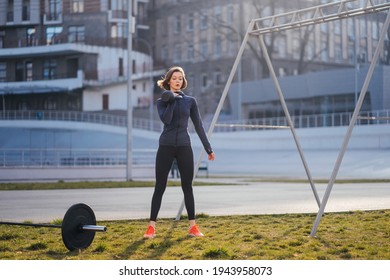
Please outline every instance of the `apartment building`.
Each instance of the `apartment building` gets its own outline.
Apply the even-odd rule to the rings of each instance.
[[[127,95],[127,0],[1,0],[0,5],[0,110],[78,110],[89,111],[112,110],[125,110]],[[215,111],[245,33],[249,20],[331,2],[326,0],[148,0],[136,0],[134,5],[136,27],[133,36],[132,71],[133,88],[131,97],[135,108],[150,108],[145,110],[147,115],[159,93],[154,81],[173,65],[180,65],[186,70],[188,82],[187,93],[197,97],[203,117],[211,116]],[[295,77],[296,83],[302,83],[311,72],[346,69],[344,75],[349,77],[351,68],[355,73],[355,79],[348,88],[341,87],[328,94],[322,90],[320,95],[313,98],[312,93],[295,92],[286,96],[290,111],[299,114],[317,114],[327,112],[348,112],[353,110],[356,98],[356,85],[361,85],[364,66],[370,62],[379,39],[379,33],[387,13],[378,13],[316,25],[309,28],[297,29],[267,35],[265,39],[274,67],[280,79]],[[234,113],[234,118],[255,118],[279,116],[283,113],[277,105],[278,97],[259,87],[260,94],[258,98],[240,98],[248,92],[254,92],[251,82],[269,79],[269,73],[256,38],[251,38],[243,56],[221,115],[230,116]],[[384,100],[386,85],[382,84],[369,94],[367,110],[387,109]],[[379,63],[385,66],[390,62],[390,42],[388,36]],[[384,67],[378,80],[386,80],[387,71]],[[365,0],[355,0],[347,5],[360,5]],[[386,3],[386,0],[373,0],[372,3]],[[323,87],[320,79],[317,87]]]
[[[218,103],[249,22],[253,19],[324,4],[336,1],[312,0],[199,0],[195,1],[183,0],[156,0],[149,3],[149,14],[152,40],[155,44],[155,62],[164,68],[177,64],[186,70],[189,82],[188,93],[196,96],[201,104],[202,115],[212,115]],[[313,72],[346,69],[357,70],[370,62],[379,39],[379,32],[385,19],[386,13],[378,13],[315,25],[309,27],[270,34],[264,38],[274,67],[279,77],[296,76],[299,81],[299,76]],[[269,78],[268,68],[260,51],[257,38],[251,38],[244,53],[239,68],[233,82],[233,87],[224,106],[222,114],[230,115],[236,106],[244,106],[237,118],[254,118],[278,116],[283,115],[281,108],[277,106],[278,98],[274,93],[273,98],[263,98],[271,94],[263,92],[263,96],[249,98],[248,104],[241,104],[243,100],[238,97],[229,98],[233,95],[237,95],[239,90],[245,93],[247,83]],[[326,92],[321,91],[323,95],[313,98],[296,92],[287,102],[292,112],[299,114],[318,114],[323,112],[322,108],[329,108],[329,103],[340,111],[347,112],[353,110],[356,96],[353,80],[347,92],[334,90],[327,96]],[[384,50],[381,55],[380,64],[389,65],[389,40],[387,36]],[[356,7],[367,1],[357,0],[347,4]],[[378,4],[388,2],[382,0],[370,1]],[[379,100],[372,92],[371,98]],[[309,105],[314,110],[304,110]],[[322,87],[320,79],[317,87]],[[374,93],[385,95],[379,91]],[[359,79],[362,73],[357,73]],[[253,91],[252,85],[248,90]],[[383,75],[387,73],[385,68]],[[309,96],[312,92],[306,92]],[[381,102],[371,102],[377,104]]]
[[[127,49],[128,27],[127,0],[0,0],[0,110],[71,110],[82,111],[125,110],[127,106],[128,53]],[[136,108],[152,106],[153,100],[153,88],[151,82],[153,63],[150,52],[135,49],[132,53],[132,72],[133,88],[131,92],[132,102]],[[137,36],[150,29],[146,23],[146,6],[149,0],[138,0],[133,4]]]

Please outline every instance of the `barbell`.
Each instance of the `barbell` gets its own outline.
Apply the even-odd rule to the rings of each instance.
[[[0,224],[7,225],[27,226],[38,227],[61,228],[62,238],[64,244],[68,250],[73,251],[77,249],[84,249],[90,246],[95,236],[95,232],[105,232],[108,228],[105,226],[100,226],[96,225],[96,220],[95,215],[92,209],[87,205],[83,203],[78,203],[73,205],[69,208],[65,214],[61,225],[47,224],[20,223],[14,222],[0,222]]]

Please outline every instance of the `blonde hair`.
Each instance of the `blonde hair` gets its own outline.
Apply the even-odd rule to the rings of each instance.
[[[174,67],[171,67],[162,79],[158,80],[157,83],[157,84],[161,89],[168,90],[170,89],[169,82],[174,72],[180,72],[183,76],[183,83],[181,89],[185,89],[187,86],[187,81],[185,77],[185,73],[183,69],[181,67],[177,66],[172,66]]]

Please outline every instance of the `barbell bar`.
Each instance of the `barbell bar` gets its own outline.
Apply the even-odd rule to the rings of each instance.
[[[39,227],[57,228],[61,228],[62,238],[64,244],[68,250],[73,251],[77,249],[84,249],[90,246],[95,236],[95,232],[106,232],[107,228],[106,226],[100,226],[96,225],[96,218],[94,213],[92,209],[87,205],[83,203],[78,203],[73,205],[69,208],[65,214],[61,225],[45,224],[24,223],[12,222],[0,222],[0,224],[9,225]]]

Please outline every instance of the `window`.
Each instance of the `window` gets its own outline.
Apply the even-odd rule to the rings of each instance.
[[[187,18],[187,25],[186,30],[189,31],[193,31],[194,29],[194,18],[192,13],[191,13],[187,16],[186,20]]]
[[[336,44],[335,49],[335,61],[338,62],[342,62],[342,49],[341,44]]]
[[[7,64],[4,62],[0,62],[0,82],[6,82],[7,74]]]
[[[127,38],[127,24],[125,23],[117,22],[119,23],[114,23],[111,27],[111,38]]]
[[[354,47],[349,47],[348,52],[348,60],[350,64],[355,64],[355,51]]]
[[[57,104],[56,100],[52,97],[48,97],[44,102],[44,109],[47,110],[56,110],[57,108]]]
[[[189,73],[188,75],[187,73],[187,83],[188,81],[187,86],[188,84],[187,88],[187,91],[190,93],[194,91],[194,87],[195,81],[194,75],[193,73]]]
[[[221,85],[222,83],[222,76],[221,71],[220,69],[216,69],[214,72],[214,83],[217,85]]]
[[[25,21],[29,21],[30,19],[30,0],[23,0],[22,13],[22,20]]]
[[[57,63],[55,59],[48,59],[44,61],[43,70],[43,79],[48,80],[55,79],[56,77],[56,69]]]
[[[234,7],[230,5],[229,4],[227,11],[227,23],[229,24],[233,24],[234,22]]]
[[[208,27],[208,20],[207,11],[205,10],[206,11],[201,11],[200,16],[200,29],[207,29]]]
[[[68,29],[68,41],[69,43],[80,42],[84,42],[85,40],[85,27],[83,26],[69,26]]]
[[[326,33],[328,33],[328,28],[329,30],[328,25],[330,23],[324,23],[320,24],[320,26],[321,32]]]
[[[293,40],[293,58],[295,59],[299,59],[300,57],[300,48],[301,48],[300,44],[300,40],[296,38],[294,39]]]
[[[17,61],[15,64],[15,80],[18,81],[23,81],[25,77],[24,76],[24,65],[23,61]]]
[[[208,84],[208,78],[207,74],[202,74],[201,79],[202,79],[201,81],[201,85],[203,90],[207,88]]]
[[[14,0],[8,0],[7,13],[7,22],[13,22],[14,18],[14,12],[13,14],[14,6]]]
[[[102,97],[102,109],[104,110],[108,110],[109,108],[109,95],[107,94],[103,94]]]
[[[325,62],[329,61],[328,60],[328,47],[327,42],[322,42],[321,45],[321,60]]]
[[[180,62],[182,59],[181,50],[181,46],[180,44],[176,44],[174,47],[173,60],[173,62],[178,63],[176,62]]]
[[[201,54],[203,58],[203,59],[207,59],[208,57],[208,42],[206,41],[202,41],[201,44]]]
[[[169,58],[169,54],[168,47],[165,45],[161,47],[161,58],[162,60],[167,59]]]
[[[229,55],[231,55],[235,54],[236,50],[237,44],[233,35],[230,34],[228,37],[228,42],[227,40],[228,47],[228,51]]]
[[[61,10],[61,4],[60,0],[49,0],[49,11],[47,16],[48,20],[57,20],[60,18]]]
[[[307,44],[306,49],[306,59],[311,60],[315,57],[315,53],[314,48],[315,50],[314,43],[313,41],[309,41]]]
[[[347,22],[348,36],[349,40],[354,40],[355,38],[355,30],[354,19],[348,19]]]
[[[123,77],[124,75],[124,67],[123,58],[119,58],[119,63],[118,61],[119,65],[119,73],[118,73],[120,77]]]
[[[215,22],[221,22],[222,20],[222,10],[221,6],[218,6],[214,7],[214,16]]]
[[[187,50],[187,59],[191,61],[194,59],[194,46],[191,44],[189,44]]]
[[[84,11],[84,0],[72,0],[71,12],[74,13],[83,13]]]
[[[109,3],[110,7],[109,5],[110,10],[119,11],[119,10],[124,11],[126,10],[127,12],[127,0],[110,0]]]
[[[33,46],[35,45],[35,41],[36,29],[34,28],[28,28],[26,32],[26,38],[27,46]]]
[[[280,58],[286,58],[287,54],[287,46],[286,37],[281,37],[277,38],[275,43],[277,50],[277,52]]]
[[[181,21],[180,16],[176,16],[178,17],[174,17],[174,33],[177,34],[181,32]]]
[[[378,40],[379,38],[378,23],[375,21],[373,21],[372,24],[372,37],[374,40]]]
[[[341,35],[341,21],[338,20],[334,22],[334,31],[336,35]]]
[[[160,31],[161,35],[165,35],[164,36],[168,34],[168,28],[166,19],[164,19],[156,21],[158,22],[158,26],[160,26]]]
[[[222,41],[220,37],[216,37],[218,38],[215,38],[214,47],[214,53],[215,57],[220,57],[222,53]]]
[[[26,81],[32,81],[33,79],[33,63],[31,61],[27,61],[25,64],[26,70]]]
[[[60,34],[62,33],[63,29],[63,28],[59,26],[57,27],[48,27],[46,30],[46,43],[49,45],[59,43],[61,43]]]
[[[28,110],[30,109],[30,105],[26,99],[21,99],[21,101],[20,99],[18,103],[17,107],[18,105],[18,110],[24,111],[22,110]]]
[[[110,0],[109,3],[109,9],[111,10],[113,19],[114,18],[118,18],[123,19],[127,18],[127,0]],[[136,0],[132,0],[134,1]]]
[[[361,19],[360,22],[360,33],[361,37],[365,37],[363,38],[367,37],[367,28],[365,19]]]

